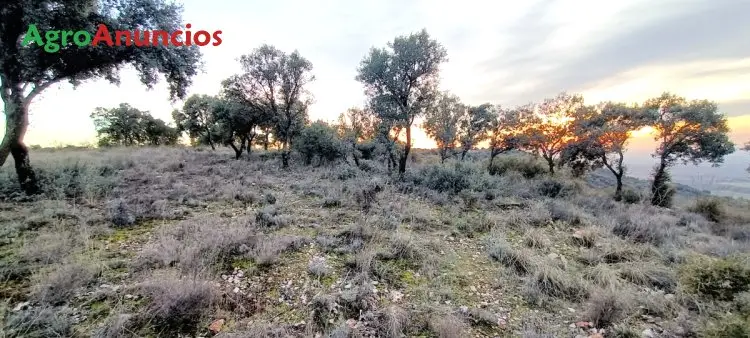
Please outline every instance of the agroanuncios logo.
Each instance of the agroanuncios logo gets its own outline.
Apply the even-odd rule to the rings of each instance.
[[[30,24],[22,42],[22,46],[27,46],[33,42],[49,53],[55,53],[72,43],[82,48],[88,46],[98,47],[102,43],[109,47],[116,46],[133,46],[137,47],[164,46],[172,46],[176,47],[197,45],[198,46],[205,46],[211,43],[215,47],[222,43],[221,35],[222,31],[218,30],[212,34],[204,30],[193,32],[189,30],[193,25],[187,23],[185,31],[179,30],[171,32],[160,30],[137,30],[131,31],[115,30],[113,35],[105,24],[99,24],[97,30],[93,35],[85,30],[48,30],[41,34],[36,24]],[[184,39],[179,39],[184,36]]]

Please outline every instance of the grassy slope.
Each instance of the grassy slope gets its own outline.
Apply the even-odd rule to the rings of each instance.
[[[405,183],[392,179],[378,163],[369,162],[365,172],[343,164],[282,170],[272,154],[254,154],[252,159],[236,161],[222,151],[163,148],[137,149],[37,151],[33,157],[48,189],[44,197],[29,200],[17,192],[8,165],[0,171],[0,312],[5,321],[0,336],[170,336],[179,333],[209,335],[212,321],[226,337],[305,336],[380,336],[453,337],[476,336],[585,336],[605,328],[604,336],[650,333],[666,336],[710,335],[709,331],[747,317],[750,296],[732,289],[733,302],[702,289],[691,289],[700,259],[715,259],[704,266],[726,266],[719,279],[734,275],[736,283],[746,276],[750,233],[746,203],[727,205],[721,223],[714,223],[679,206],[673,211],[643,205],[614,203],[605,193],[565,176],[527,179],[515,172],[493,177],[483,172],[484,163],[468,163],[457,176],[452,162],[441,169],[431,169],[437,158],[425,152],[417,154]],[[594,328],[577,328],[575,322],[592,321]],[[720,257],[746,259],[737,263]]]

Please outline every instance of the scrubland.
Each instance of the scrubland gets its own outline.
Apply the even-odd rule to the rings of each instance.
[[[294,164],[283,170],[276,152],[254,151],[251,157],[234,161],[232,152],[174,147],[157,148],[36,150],[33,160],[45,193],[30,198],[19,191],[11,166],[0,169],[0,337],[170,337],[175,336],[266,337],[748,337],[750,333],[750,204],[746,201],[708,197],[679,199],[672,210],[650,206],[644,192],[627,189],[622,202],[614,202],[610,189],[596,189],[562,171],[550,177],[544,165],[520,155],[498,155],[488,173],[486,159],[472,152],[464,162],[449,160],[442,166],[436,152],[417,151],[402,178],[389,174],[382,163],[361,159],[360,168],[343,162],[314,166]]]

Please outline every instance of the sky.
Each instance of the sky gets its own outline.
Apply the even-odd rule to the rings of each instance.
[[[449,61],[441,69],[441,89],[454,92],[467,104],[495,103],[510,106],[541,100],[563,91],[581,93],[589,104],[605,100],[639,102],[668,90],[691,99],[709,99],[718,102],[722,111],[730,117],[731,138],[740,144],[750,140],[750,19],[750,0],[642,0],[622,1],[556,0],[498,1],[386,0],[369,1],[327,0],[314,1],[184,0],[183,21],[192,24],[192,30],[222,31],[223,44],[202,47],[204,65],[188,94],[217,94],[222,80],[240,71],[238,57],[267,42],[289,52],[296,49],[313,64],[316,80],[308,87],[316,99],[309,112],[312,119],[332,120],[349,107],[364,105],[363,86],[355,80],[357,66],[372,46],[383,47],[395,37],[425,29],[447,48]],[[112,108],[123,102],[171,122],[171,110],[181,107],[182,102],[169,102],[165,83],[161,83],[151,90],[140,84],[134,70],[124,70],[119,87],[102,80],[84,83],[77,88],[65,83],[48,88],[30,106],[31,124],[26,140],[27,144],[52,145],[93,142],[96,133],[89,116],[96,107]],[[634,141],[634,149],[653,150],[648,135]],[[418,131],[415,147],[430,147],[433,143]]]

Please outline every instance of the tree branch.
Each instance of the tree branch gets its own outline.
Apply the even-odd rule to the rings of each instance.
[[[25,102],[29,103],[39,94],[47,88],[53,84],[59,81],[59,79],[57,80],[51,80],[45,83],[39,84],[40,83],[35,83],[33,88],[29,94],[25,97]],[[25,85],[24,88],[25,90]]]

